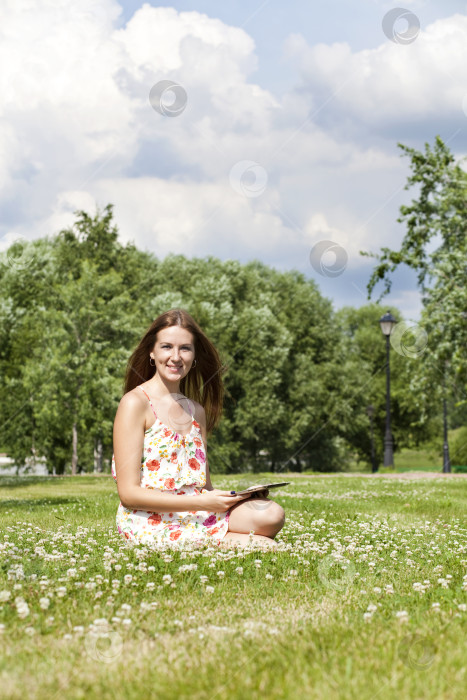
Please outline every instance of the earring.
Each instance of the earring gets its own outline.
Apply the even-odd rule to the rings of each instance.
[[[196,365],[196,359],[195,359],[192,365],[192,367],[195,367]]]
[[[154,358],[150,357],[149,362],[149,363],[151,366],[155,366],[156,364]]]

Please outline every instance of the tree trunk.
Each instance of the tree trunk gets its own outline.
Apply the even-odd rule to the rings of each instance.
[[[72,460],[71,464],[72,468],[72,475],[77,475],[78,455],[78,435],[77,426],[74,422],[72,430]]]
[[[103,469],[103,445],[100,437],[94,442],[94,473],[102,473]]]

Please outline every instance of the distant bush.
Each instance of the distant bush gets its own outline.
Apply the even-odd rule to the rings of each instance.
[[[450,457],[452,465],[460,465],[458,466],[453,466],[453,471],[460,472],[467,472],[467,425],[466,427],[461,428],[457,434],[455,439],[450,447]]]

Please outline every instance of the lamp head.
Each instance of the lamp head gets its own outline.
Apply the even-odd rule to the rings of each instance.
[[[393,316],[389,310],[379,319],[381,330],[384,336],[389,336],[394,326],[396,325],[397,321]]]

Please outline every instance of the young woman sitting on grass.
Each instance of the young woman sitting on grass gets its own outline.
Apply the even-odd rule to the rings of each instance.
[[[126,374],[124,395],[119,404],[114,423],[112,473],[117,485],[120,501],[116,517],[118,532],[128,541],[139,544],[198,542],[212,542],[219,546],[246,545],[249,541],[260,542],[266,548],[277,548],[274,537],[284,525],[285,513],[281,506],[267,498],[268,492],[243,496],[213,488],[210,477],[206,451],[207,436],[220,422],[223,398],[222,366],[216,349],[192,317],[185,310],[175,309],[162,314],[152,323],[130,358]]]

